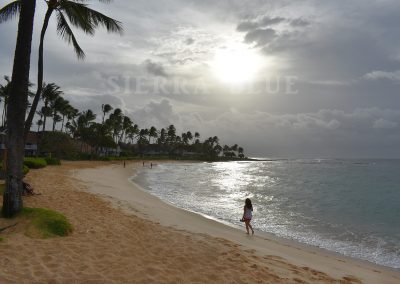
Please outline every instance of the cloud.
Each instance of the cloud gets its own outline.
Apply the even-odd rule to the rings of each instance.
[[[159,101],[151,101],[143,107],[132,111],[131,114],[135,122],[144,127],[156,126],[158,128],[165,127],[171,124],[177,123],[179,120],[179,115],[173,111],[173,107],[170,101],[166,99]]]
[[[256,43],[257,46],[263,46],[269,43],[274,40],[277,36],[276,31],[270,28],[265,28],[267,29],[256,29],[248,32],[245,36],[245,42],[250,43]]]
[[[240,22],[237,27],[237,31],[243,32],[250,31],[256,29],[268,27],[286,21],[286,19],[281,17],[273,17],[265,16],[258,20],[245,20]]]
[[[290,25],[294,27],[303,27],[307,26],[311,24],[310,21],[303,19],[295,19],[290,21]]]
[[[166,99],[159,101],[154,101],[136,110],[132,114],[135,121],[140,121],[140,125],[144,127],[156,126],[158,128],[165,127],[169,124],[175,124],[178,133],[189,130],[201,132],[202,139],[216,135],[220,138],[222,144],[230,144],[237,143],[245,148],[247,154],[256,155],[270,154],[277,157],[400,157],[398,146],[400,142],[400,133],[392,131],[400,124],[400,110],[394,110],[374,108],[361,108],[348,112],[331,109],[326,109],[309,113],[287,114],[274,114],[266,112],[245,112],[234,109],[228,109],[216,115],[205,110],[189,111],[179,111],[175,103]],[[181,106],[180,109],[190,109],[186,106]]]
[[[318,0],[296,1],[287,0],[275,1],[236,0],[228,1],[197,1],[171,0],[167,1],[141,0],[135,1],[121,0],[109,5],[92,2],[91,6],[123,22],[125,29],[123,37],[109,34],[100,29],[93,38],[77,31],[76,35],[87,56],[85,61],[76,61],[72,48],[57,37],[53,18],[50,22],[45,44],[45,81],[59,84],[73,104],[81,110],[91,108],[98,113],[101,103],[110,103],[131,113],[142,125],[151,124],[165,126],[170,123],[201,131],[205,135],[218,135],[229,141],[237,140],[255,154],[270,153],[274,155],[318,155],[399,156],[398,128],[400,124],[398,114],[400,102],[397,84],[400,80],[400,31],[399,27],[400,0],[386,0],[322,1]],[[214,80],[211,63],[216,50],[243,42],[266,57],[260,57],[260,63],[266,65],[260,71],[259,77],[278,76],[285,78],[292,75],[298,77],[295,88],[299,91],[295,96],[280,92],[273,94],[256,85],[255,92],[230,92],[229,87]],[[17,27],[17,21],[0,25],[2,40],[0,44],[0,76],[11,74]],[[144,94],[139,93],[136,78],[148,78],[165,82],[168,93],[152,90]],[[189,90],[200,78],[210,85],[209,93],[175,92],[174,83],[182,79]],[[41,25],[35,25],[30,81],[35,82],[38,44]],[[37,2],[37,18],[43,18],[47,7],[45,2]],[[391,111],[386,108],[398,108]]]
[[[312,23],[304,18],[287,18],[279,16],[275,17],[264,15],[265,16],[260,16],[254,19],[250,19],[242,20],[237,26],[237,31],[241,32],[245,32],[244,39],[245,43],[254,44],[258,47],[261,47],[266,54],[285,51],[291,48],[297,47],[303,38],[301,35],[304,29]]]
[[[196,41],[192,38],[190,37],[186,39],[185,42],[187,45],[190,45],[194,43]]]
[[[148,73],[155,75],[155,76],[168,77],[168,76],[163,66],[159,63],[154,62],[149,59],[148,59],[143,62]]]
[[[378,129],[393,129],[397,127],[398,125],[398,123],[396,122],[389,121],[382,118],[379,119],[373,122],[373,128]]]
[[[363,76],[364,79],[369,80],[379,80],[384,79],[396,82],[400,82],[400,70],[396,70],[398,71],[391,71],[393,72],[385,71],[373,71],[368,73]]]

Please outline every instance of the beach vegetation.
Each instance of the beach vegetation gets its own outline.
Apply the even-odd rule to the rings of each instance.
[[[46,156],[46,162],[49,157],[53,158],[62,159],[68,159],[77,155],[78,151],[76,148],[75,143],[71,136],[61,131],[48,131],[44,132],[40,132],[40,136],[38,145],[38,149],[41,155]],[[51,160],[50,163],[47,164],[51,164]]]
[[[25,234],[30,237],[39,238],[46,238],[58,236],[67,236],[72,232],[73,228],[72,226],[65,216],[62,214],[53,210],[42,208],[30,208],[26,207],[22,209],[21,216],[28,219],[29,223],[27,226]]]
[[[28,169],[30,168],[25,165],[23,165],[23,176],[27,175],[28,174],[30,169]]]
[[[48,166],[49,165],[61,165],[61,162],[59,158],[53,157],[48,157],[44,158]]]
[[[31,169],[37,169],[42,168],[47,166],[47,163],[45,159],[43,158],[39,158],[27,157],[25,158],[24,159],[24,165]]]

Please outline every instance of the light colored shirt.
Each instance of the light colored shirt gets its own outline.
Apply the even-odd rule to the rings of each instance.
[[[245,209],[244,218],[247,219],[251,219],[252,217],[252,209],[248,209],[245,205],[244,211]]]

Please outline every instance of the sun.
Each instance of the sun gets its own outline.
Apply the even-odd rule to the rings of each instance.
[[[249,48],[243,44],[237,44],[226,48],[218,49],[215,53],[214,59],[211,64],[212,71],[217,79],[224,83],[231,84],[240,84],[248,82],[254,80],[261,66],[262,61],[260,57],[253,49]]]

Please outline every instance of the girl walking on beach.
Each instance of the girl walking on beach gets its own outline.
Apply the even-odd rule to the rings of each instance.
[[[247,234],[249,234],[249,227],[251,230],[253,235],[254,233],[254,231],[250,223],[252,216],[253,207],[250,199],[248,197],[245,201],[244,212],[241,221],[245,222]]]

